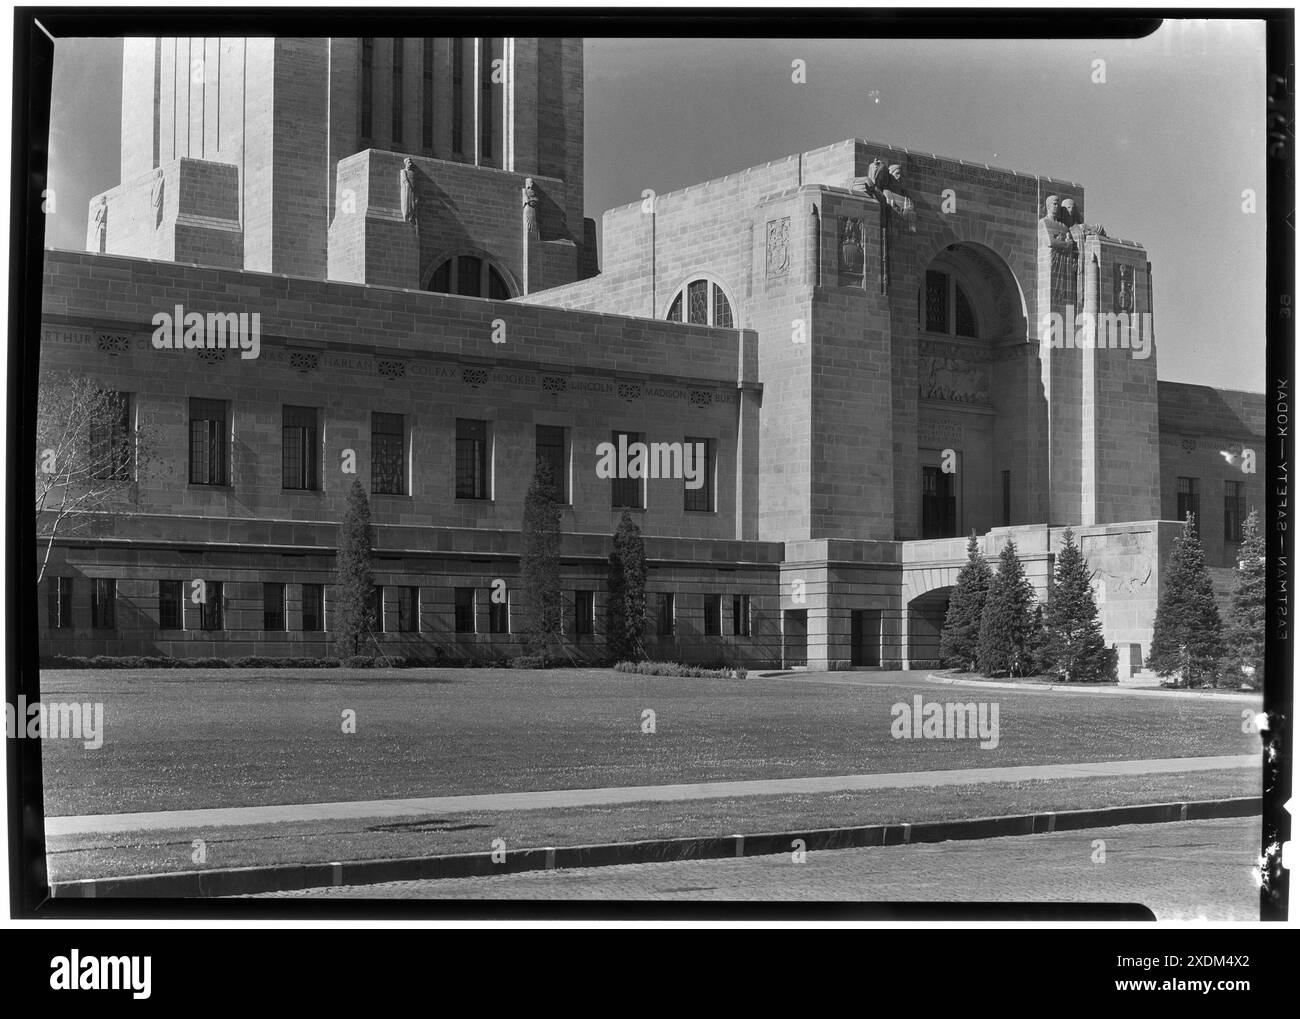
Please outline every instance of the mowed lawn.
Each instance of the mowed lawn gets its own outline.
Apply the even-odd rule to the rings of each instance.
[[[43,740],[47,815],[84,814],[554,789],[912,771],[1259,752],[1259,737],[1241,732],[1242,702],[958,688],[923,682],[919,674],[877,677],[869,685],[836,685],[779,679],[713,680],[631,676],[604,669],[551,671],[459,670],[348,671],[334,670],[46,670],[42,676],[43,700],[104,703],[104,744],[94,751],[73,740]],[[997,749],[980,749],[978,740],[892,739],[890,706],[918,695],[929,701],[998,703],[1000,739]],[[356,734],[343,733],[343,712],[356,712]],[[654,734],[643,733],[643,711],[654,711]]]

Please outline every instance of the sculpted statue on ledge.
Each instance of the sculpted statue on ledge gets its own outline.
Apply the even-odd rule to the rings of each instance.
[[[538,191],[533,179],[528,176],[522,189],[523,213],[523,222],[526,235],[535,238],[539,237],[540,233],[537,214],[537,207],[539,200]]]
[[[1102,225],[1088,224],[1084,222],[1082,215],[1077,209],[1076,202],[1072,197],[1061,200],[1061,207],[1071,227],[1071,232],[1076,240],[1087,234],[1093,234],[1104,237],[1108,235]]]
[[[902,181],[903,169],[900,163],[887,166],[877,157],[870,165],[865,177],[853,178],[850,189],[864,193],[878,202],[900,218],[909,233],[916,233],[915,210],[913,201],[907,194]]]
[[[1077,260],[1077,244],[1071,232],[1073,225],[1073,213],[1065,209],[1057,195],[1049,195],[1045,201],[1045,215],[1039,222],[1039,245],[1051,250],[1050,275],[1051,298],[1053,302],[1065,303],[1072,302]]]
[[[419,200],[412,158],[406,157],[400,175],[401,212],[405,221],[418,227],[418,222],[416,216]]]

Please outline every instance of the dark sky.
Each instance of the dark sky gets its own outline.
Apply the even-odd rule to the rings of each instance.
[[[645,187],[661,193],[852,136],[1081,183],[1086,187],[1086,219],[1145,246],[1153,267],[1159,371],[1161,378],[1230,388],[1263,389],[1265,134],[1264,30],[1262,21],[1170,21],[1152,36],[1140,41],[1042,41],[588,40],[586,44],[586,210],[599,221],[600,211],[639,199]],[[57,196],[46,242],[55,247],[83,247],[88,197],[118,183],[121,40],[59,40],[56,46],[50,180]],[[1259,213],[1243,213],[1242,191],[1255,190]],[[806,61],[807,83],[792,83],[791,62]],[[1093,82],[1095,60],[1105,60],[1105,83]]]

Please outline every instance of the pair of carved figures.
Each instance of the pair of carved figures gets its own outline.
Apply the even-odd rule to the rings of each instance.
[[[854,190],[861,190],[878,201],[893,216],[897,216],[908,233],[916,233],[915,210],[913,201],[907,195],[902,182],[903,170],[901,164],[887,165],[877,157],[870,165],[865,178],[857,178],[854,182]]]
[[[420,203],[417,178],[412,159],[408,157],[404,161],[399,176],[401,211],[404,220],[418,229],[417,209]],[[536,238],[540,233],[537,208],[540,196],[534,180],[529,176],[522,189],[523,221],[527,235]]]
[[[1040,246],[1048,248],[1051,253],[1051,297],[1054,302],[1073,303],[1077,300],[1079,267],[1078,256],[1087,234],[1106,236],[1104,227],[1085,223],[1073,197],[1062,199],[1055,195],[1049,195],[1045,201],[1045,215],[1040,221]]]

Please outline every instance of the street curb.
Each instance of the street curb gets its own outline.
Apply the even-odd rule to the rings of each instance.
[[[680,838],[566,847],[543,847],[508,851],[503,862],[494,864],[491,852],[437,856],[268,866],[55,882],[50,889],[52,898],[174,898],[235,896],[345,885],[362,885],[415,880],[487,876],[543,870],[771,855],[795,850],[816,851],[939,842],[1046,833],[1121,825],[1257,816],[1263,811],[1261,796],[1175,802],[946,821],[888,824],[774,833]]]
[[[1242,691],[1203,693],[1155,688],[1125,687],[1113,685],[1091,686],[1080,684],[1054,684],[1020,683],[1011,681],[969,680],[941,676],[936,673],[927,673],[927,682],[942,685],[952,685],[975,688],[1009,689],[1106,695],[1153,696],[1164,698],[1191,698],[1199,700],[1237,701],[1251,703],[1262,701],[1263,691]]]

